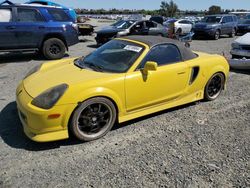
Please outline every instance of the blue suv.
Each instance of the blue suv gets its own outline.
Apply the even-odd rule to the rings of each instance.
[[[217,40],[219,39],[221,35],[229,35],[230,37],[234,37],[237,31],[238,20],[236,16],[234,15],[226,14],[228,15],[224,15],[220,14],[222,15],[211,15],[207,16],[200,22],[196,24],[195,25],[193,28],[193,32],[194,32],[196,37],[199,36],[208,36],[213,38],[213,39]]]
[[[62,8],[58,8],[49,6],[29,5],[18,5],[10,3],[8,5],[0,4],[0,52],[7,51],[38,51],[42,53],[47,59],[59,59],[63,57],[68,47],[78,43],[78,29],[76,24],[72,20],[71,16],[66,13]]]

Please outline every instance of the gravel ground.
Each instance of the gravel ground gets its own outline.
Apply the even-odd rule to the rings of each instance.
[[[168,110],[118,125],[105,137],[89,143],[82,143],[72,138],[63,141],[48,143],[35,143],[27,139],[22,131],[21,123],[18,118],[15,100],[15,89],[18,83],[32,66],[42,63],[43,59],[35,54],[0,54],[0,154],[0,187],[127,187],[250,187],[250,72],[231,72],[227,88],[222,94],[219,99],[213,102],[199,102]],[[232,38],[223,38],[217,41],[196,40],[192,42],[192,48],[199,51],[222,54],[223,50],[228,57]],[[87,54],[95,49],[95,42],[93,37],[84,37],[80,43],[70,48],[69,56],[78,56]]]

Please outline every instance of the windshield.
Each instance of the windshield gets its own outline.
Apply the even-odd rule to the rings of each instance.
[[[75,61],[75,65],[81,68],[89,68],[99,72],[104,72],[123,73],[127,71],[133,64],[143,51],[144,47],[135,43],[130,42],[121,40],[112,40],[99,48],[89,55],[84,58],[80,58],[76,60]]]
[[[127,29],[136,21],[131,20],[127,21],[123,20],[121,20],[111,25],[119,29]]]
[[[250,24],[250,19],[248,20],[239,20],[239,23],[242,24]]]
[[[207,16],[209,17],[205,17],[202,21],[208,23],[219,23],[220,22],[222,17],[220,16]]]

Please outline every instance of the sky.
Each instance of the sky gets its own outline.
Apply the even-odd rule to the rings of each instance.
[[[123,9],[143,9],[150,10],[159,9],[162,0],[50,0],[72,8],[100,9],[101,8],[108,9],[112,8]],[[222,9],[245,9],[250,10],[250,0],[174,0],[180,10],[206,10],[212,5],[216,5],[221,6]],[[17,3],[23,3],[27,1],[23,0],[10,0]],[[168,2],[171,0],[167,0]]]

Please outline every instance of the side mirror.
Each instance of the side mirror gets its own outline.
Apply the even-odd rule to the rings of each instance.
[[[157,66],[158,66],[156,62],[151,61],[147,61],[142,71],[144,75],[145,74],[148,74],[149,71],[156,71],[157,70]]]
[[[136,25],[135,28],[137,28],[137,29],[141,27],[140,25]]]

